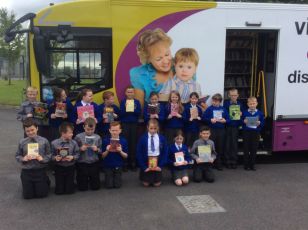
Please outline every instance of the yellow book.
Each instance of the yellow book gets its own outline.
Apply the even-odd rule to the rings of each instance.
[[[134,106],[135,108],[134,100],[126,100],[126,112],[134,112]]]
[[[27,148],[27,155],[29,155],[35,157],[39,156],[39,144],[37,143],[28,143]]]
[[[156,157],[149,156],[148,159],[148,167],[151,169],[153,169],[157,167],[158,163],[158,158]]]
[[[198,153],[200,161],[206,163],[206,162],[210,162],[212,160],[211,151],[211,146],[209,145],[204,145],[202,146],[198,146]]]

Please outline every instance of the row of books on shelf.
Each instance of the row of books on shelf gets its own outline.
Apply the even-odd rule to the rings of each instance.
[[[247,62],[243,62],[245,63],[226,63],[225,70],[226,73],[250,73],[251,67],[251,63]]]
[[[252,39],[238,39],[240,38],[233,39],[229,39],[231,38],[227,39],[226,44],[227,49],[230,48],[244,48],[251,49],[252,47],[253,42]]]
[[[225,87],[249,87],[250,85],[249,86],[250,81],[250,77],[244,76],[236,76],[236,75],[231,77],[225,78]]]
[[[243,50],[228,50],[226,53],[226,59],[229,60],[251,60],[252,58],[252,53],[251,51]]]

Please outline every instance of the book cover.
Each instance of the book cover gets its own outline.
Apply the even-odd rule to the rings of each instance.
[[[91,117],[95,117],[94,113],[94,109],[93,105],[88,105],[90,106],[78,106],[77,109],[78,119],[82,121],[80,122],[84,122],[86,118]]]
[[[134,112],[135,105],[134,100],[126,100],[126,112]]]
[[[34,105],[33,113],[33,117],[39,119],[43,120],[46,119],[47,119],[48,109],[48,105],[45,103],[40,102],[36,102]]]
[[[60,157],[65,157],[69,155],[69,148],[67,147],[62,147],[58,149],[58,155],[62,156]]]
[[[200,161],[204,163],[209,162],[212,160],[211,151],[211,146],[209,145],[205,145],[201,146],[198,146],[198,154]]]
[[[176,152],[175,155],[175,159],[176,163],[181,164],[179,165],[183,165],[185,160],[184,155],[184,153],[182,152]]]
[[[120,139],[116,138],[110,138],[110,146],[109,151],[112,152],[117,152],[117,147],[121,146],[120,145]]]
[[[148,168],[153,169],[157,167],[158,163],[158,157],[150,156],[148,158]]]
[[[217,118],[215,119],[220,120],[223,118],[222,115],[222,110],[213,110],[213,118]]]
[[[257,121],[259,121],[259,117],[257,116],[248,116],[247,118],[246,116],[247,122],[246,126],[248,127],[255,128],[258,126]]]
[[[241,112],[240,110],[240,106],[238,105],[230,105],[229,108],[229,115],[231,120],[240,120]]]
[[[66,109],[66,103],[62,102],[56,102],[55,109],[55,113],[56,117],[63,117],[67,114]]]
[[[85,136],[85,145],[90,146],[94,146],[95,140],[95,136]]]
[[[105,107],[104,110],[103,123],[110,123],[114,121],[115,120],[114,113],[114,109],[111,107]]]
[[[177,116],[177,115],[179,111],[179,105],[175,103],[171,103],[171,108],[170,109],[172,117],[173,116]]]
[[[198,103],[206,103],[210,96],[208,95],[204,96],[199,98]]]
[[[34,157],[37,157],[39,154],[39,144],[37,143],[28,143],[27,146],[27,155]]]
[[[198,108],[197,107],[194,107],[190,108],[190,117],[193,119],[197,119],[198,115]]]
[[[148,104],[148,108],[147,111],[148,109],[148,114],[152,115],[159,114],[159,104]]]

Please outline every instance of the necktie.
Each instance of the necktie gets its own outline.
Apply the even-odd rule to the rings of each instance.
[[[181,148],[181,146],[179,145],[177,145],[178,150],[182,149]]]
[[[152,134],[151,139],[151,151],[154,152],[155,150],[154,140],[154,136]]]

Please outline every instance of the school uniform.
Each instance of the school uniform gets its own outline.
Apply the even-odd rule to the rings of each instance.
[[[215,147],[217,155],[216,159],[214,163],[216,168],[220,170],[222,170],[222,161],[224,157],[224,152],[225,132],[225,128],[226,126],[229,122],[229,115],[225,108],[222,106],[214,107],[216,106],[209,106],[204,112],[202,116],[202,120],[206,122],[210,128],[211,130],[211,140],[215,143]],[[226,123],[217,122],[213,124],[212,122],[211,124],[211,119],[214,118],[216,113],[220,113],[222,117],[226,120]]]
[[[197,164],[196,159],[199,159],[198,146],[201,146],[210,145],[212,157],[218,156],[215,150],[215,146],[213,141],[211,140],[204,140],[200,138],[201,139],[196,140],[193,145],[191,151],[191,158],[195,160],[193,168],[193,180],[196,182],[201,182],[203,179],[208,182],[211,183],[215,181],[215,177],[213,172],[212,169],[212,163],[208,163],[206,162]]]
[[[188,165],[175,166],[174,163],[176,162],[175,153],[179,152],[183,152],[184,156],[184,160],[188,163],[192,160],[191,159],[187,146],[184,144],[178,145],[175,143],[169,146],[169,159],[168,157],[171,172],[173,180],[181,179],[186,176],[188,177]]]
[[[93,138],[93,145],[99,149],[95,152],[90,146],[84,151],[80,151],[80,155],[78,159],[76,164],[77,174],[76,178],[77,186],[80,191],[85,191],[89,189],[94,190],[98,190],[100,187],[100,172],[99,163],[101,151],[102,142],[100,136],[96,134],[89,136]],[[86,136],[87,136],[85,132],[79,134],[74,138],[77,143],[79,148],[86,143]]]
[[[70,194],[74,193],[75,188],[74,184],[75,172],[75,164],[79,157],[79,149],[78,145],[75,140],[69,140],[67,141],[60,138],[53,141],[52,141],[51,145],[52,159],[54,163],[55,177],[55,182],[56,184],[55,189],[55,193],[59,195],[62,194]],[[62,148],[68,148],[68,155],[73,156],[73,160],[71,161],[56,161],[55,158],[59,153],[59,149],[61,149]]]
[[[33,117],[35,105],[38,101],[31,102],[27,100],[23,102],[22,102],[17,112],[17,120],[21,121],[22,122],[26,119],[28,114],[32,114],[32,119],[34,120],[38,127],[38,135],[49,139],[48,130],[49,127],[47,126],[48,122],[48,120],[43,121],[42,119],[37,118]],[[25,139],[27,137],[25,133],[24,134]],[[47,121],[47,125],[46,123]]]
[[[122,135],[124,136],[128,143],[128,156],[127,163],[130,168],[135,169],[136,167],[136,154],[137,134],[138,121],[140,114],[141,116],[141,105],[139,101],[140,100],[134,99],[134,112],[126,112],[126,100],[128,99],[125,99],[121,101],[120,106],[120,117],[122,129]]]
[[[190,121],[191,116],[191,112],[190,112],[192,108],[196,108],[198,112],[198,116],[199,116],[201,120],[202,114],[202,110],[200,106],[198,105],[193,105],[190,103],[189,103],[184,106],[183,118],[184,122],[185,144],[190,147],[193,145],[194,141],[198,139],[199,137],[199,129],[201,121],[197,119]]]
[[[66,108],[67,118],[57,117],[53,119],[51,118],[51,114],[54,114],[56,109],[56,104],[57,102],[53,100],[54,101],[49,101],[48,104],[49,111],[48,112],[49,123],[50,133],[50,140],[54,140],[60,138],[59,126],[64,122],[72,122],[73,113],[74,107],[71,102],[67,97],[65,101],[62,101],[62,103],[66,104]]]
[[[229,100],[225,100],[223,106],[229,114],[230,120],[226,128],[226,134],[225,149],[224,154],[225,152],[225,158],[227,166],[229,166],[233,168],[235,168],[237,163],[238,157],[238,145],[239,127],[240,127],[242,123],[240,119],[236,120],[232,119],[232,116],[230,116],[230,106],[235,105],[239,106],[241,112],[243,111],[243,107],[241,102],[237,101],[234,103]]]
[[[97,124],[97,131],[100,136],[104,139],[105,137],[109,137],[110,135],[109,131],[110,127],[110,123],[108,123],[106,119],[103,118],[103,116],[106,112],[105,113],[106,106],[103,102],[102,104],[98,106],[100,117],[101,115],[100,121],[101,119],[101,122]],[[114,112],[117,116],[118,117],[114,117],[114,121],[119,121],[120,119],[120,110],[117,106],[113,104],[113,105],[109,106],[114,110]]]
[[[120,188],[122,185],[122,169],[124,165],[124,160],[119,152],[109,152],[105,158],[103,159],[102,164],[105,174],[105,187],[108,188]],[[128,153],[128,144],[125,138],[124,138],[120,136],[119,139],[120,144],[124,153]],[[102,152],[106,151],[108,145],[110,145],[110,138],[104,138],[102,142]]]
[[[158,120],[158,121],[160,125],[164,122],[165,118],[165,113],[164,115],[165,110],[164,105],[162,103],[158,103],[159,110],[158,115],[158,119],[156,118],[154,119]],[[143,112],[144,122],[147,124],[150,119],[150,114],[148,110],[148,108],[149,104],[146,104],[145,103]]]
[[[260,132],[264,125],[264,117],[263,113],[259,110],[253,110],[249,109],[244,111],[241,118],[242,122],[243,134],[243,140],[244,154],[243,158],[244,162],[244,168],[246,169],[250,169],[255,170],[256,154],[258,148],[260,137]],[[260,126],[250,126],[244,123],[244,120],[248,117],[257,117],[260,122]]]
[[[102,117],[101,115],[97,104],[93,102],[89,103],[86,103],[81,100],[76,102],[74,108],[73,107],[73,112],[72,121],[75,126],[74,133],[76,135],[80,133],[84,132],[83,123],[81,123],[77,125],[76,122],[78,118],[77,108],[81,106],[87,106],[92,105],[94,109],[94,115],[96,119],[98,124],[102,121]]]
[[[168,144],[170,144],[174,142],[174,137],[176,134],[178,130],[182,130],[184,123],[183,117],[181,118],[174,116],[172,118],[168,119],[168,117],[171,112],[171,107],[170,103],[165,106],[165,118],[166,116],[165,125],[165,135],[167,139]],[[182,115],[184,114],[179,113]]]
[[[162,171],[154,171],[144,172],[149,167],[148,163],[149,157],[158,157],[157,166],[161,168],[168,163],[168,149],[167,142],[164,136],[157,134],[152,135],[148,133],[144,133],[141,137],[138,142],[137,149],[137,161],[140,168],[140,179],[142,182],[146,182],[150,184],[154,184],[158,183],[162,181]]]
[[[47,196],[48,194],[50,181],[46,173],[46,169],[49,162],[51,158],[50,147],[48,140],[41,136],[37,136],[33,138],[28,137],[24,138],[19,141],[18,148],[16,154],[16,159],[19,164],[20,162],[21,170],[21,178],[23,193],[23,198],[25,199],[38,198],[42,198]],[[38,143],[39,147],[39,153],[43,159],[42,161],[35,160],[31,160],[26,162],[22,161],[23,157],[27,155],[28,149],[28,143]]]

